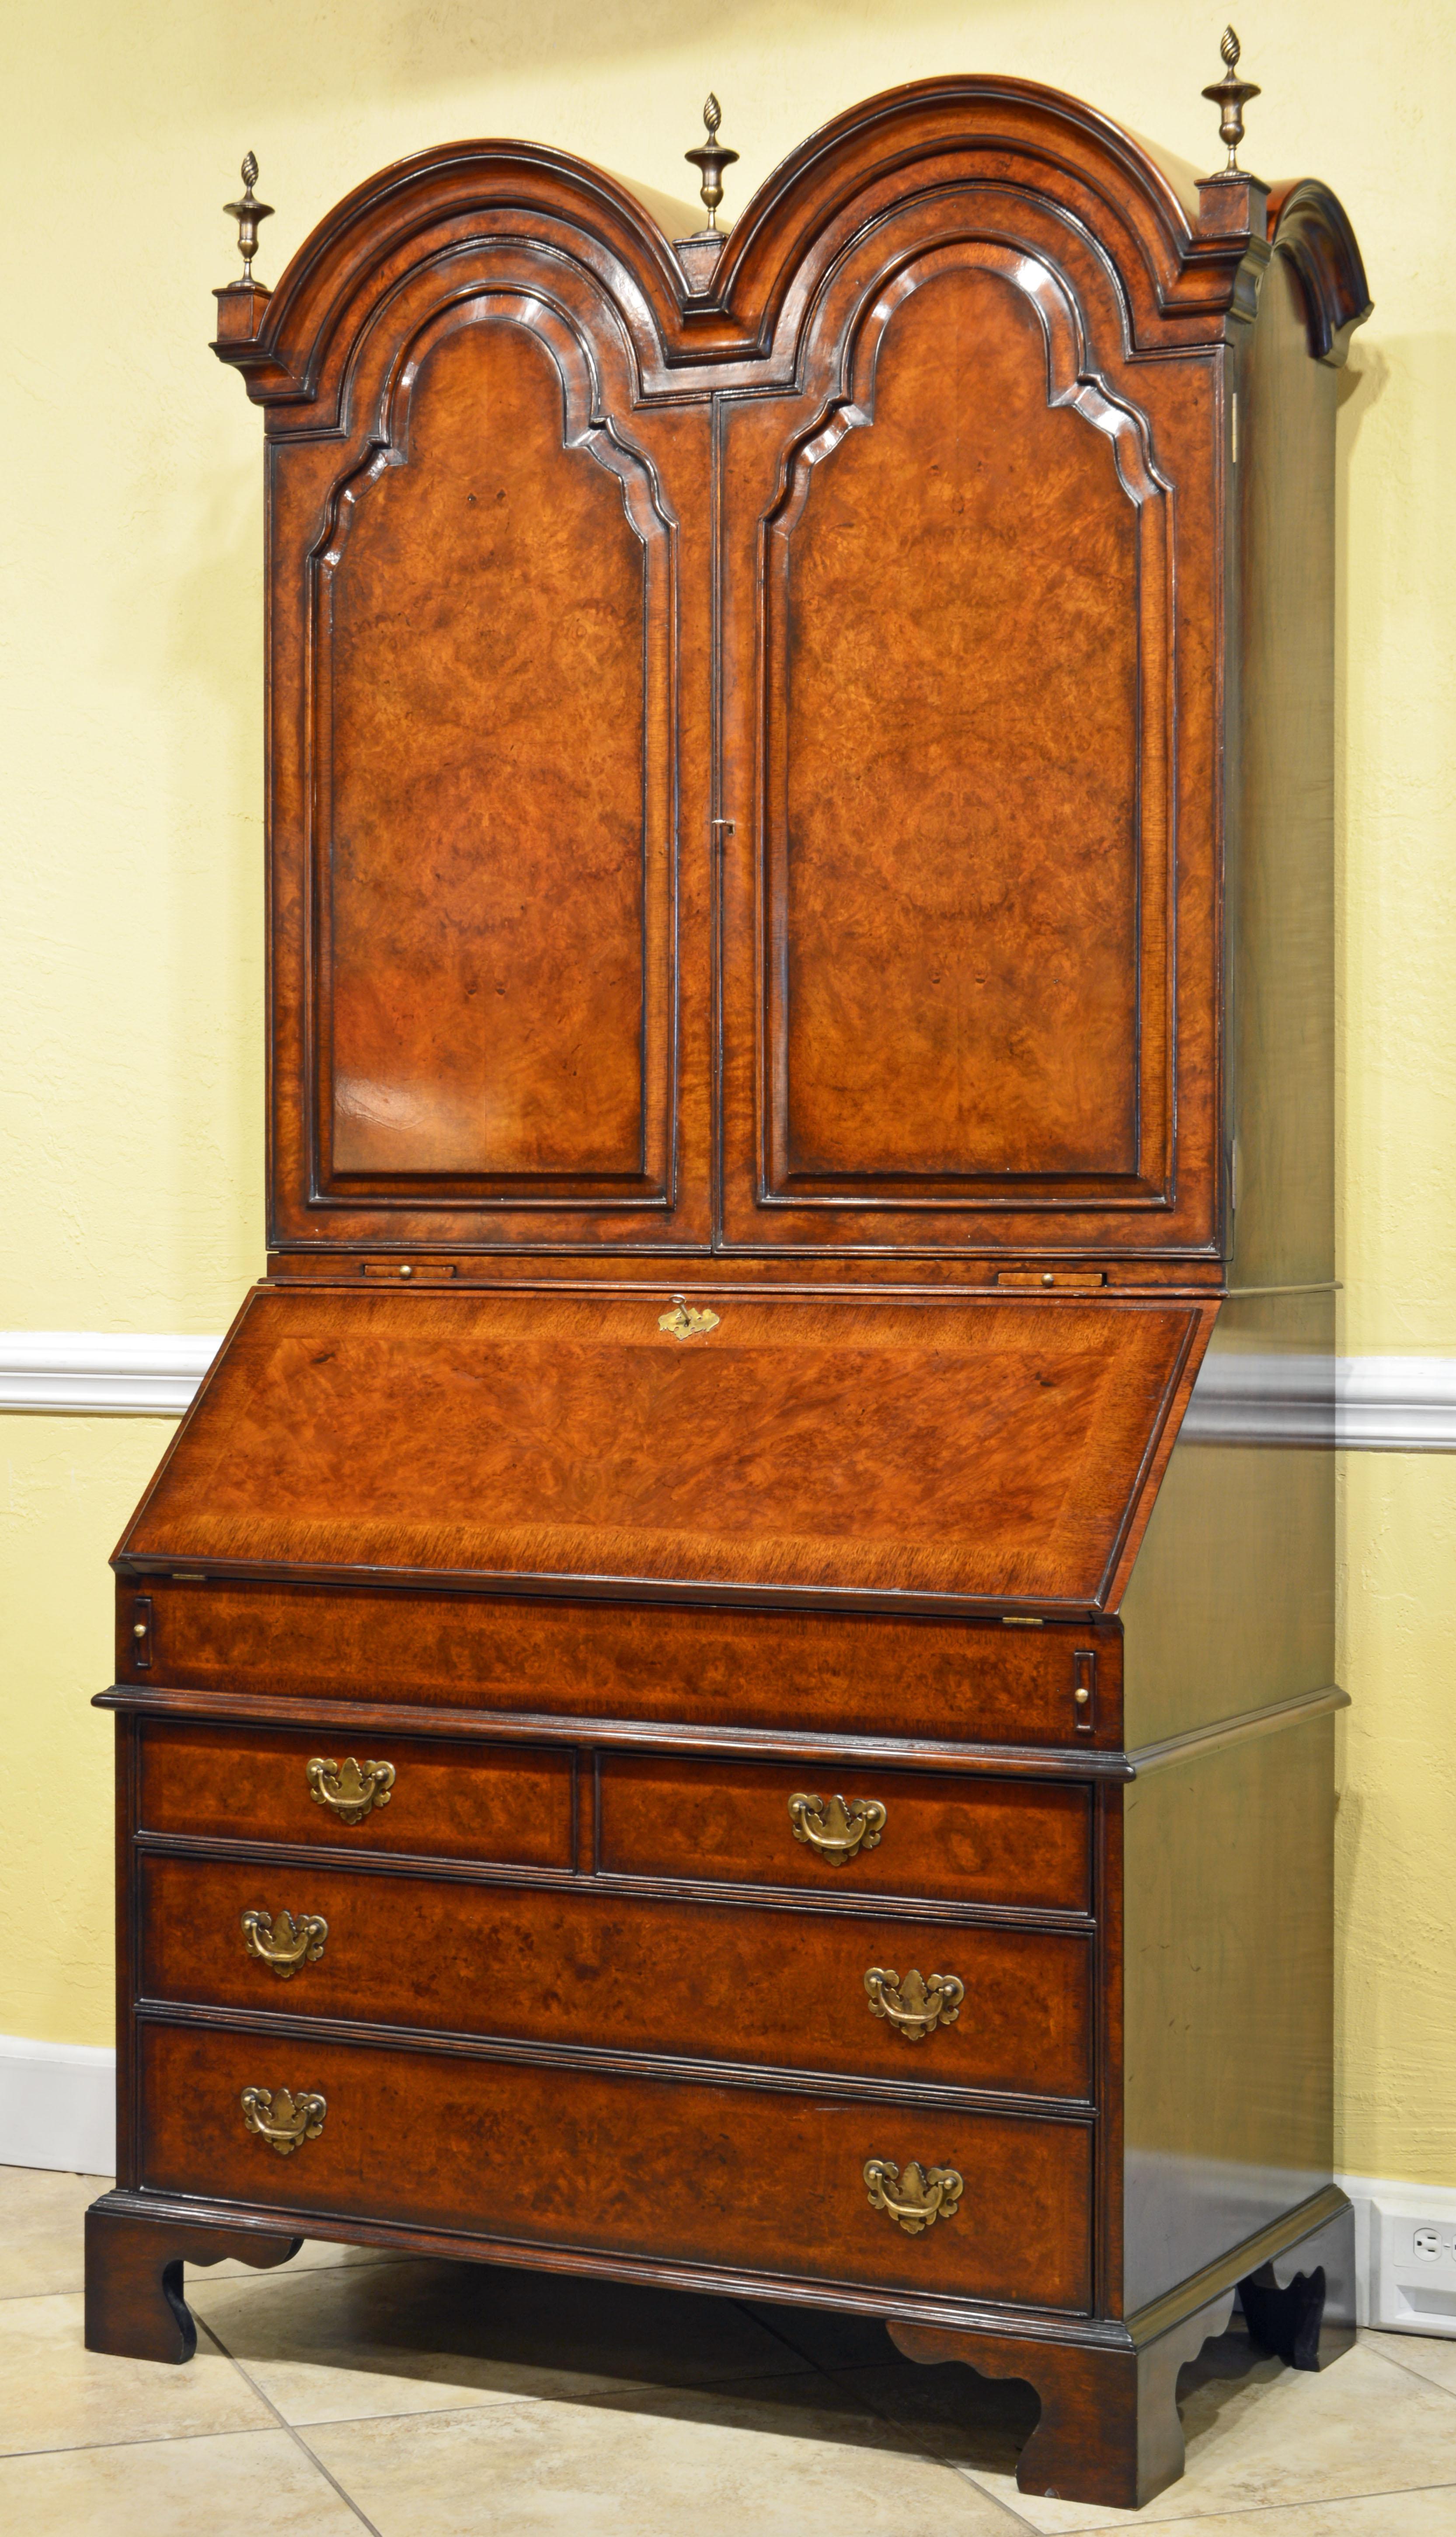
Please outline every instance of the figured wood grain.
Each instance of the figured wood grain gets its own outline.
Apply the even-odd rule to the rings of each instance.
[[[693,1761],[606,1754],[599,1763],[599,1863],[606,1872],[694,1876],[827,1892],[867,1892],[1086,1912],[1089,1906],[1091,1802],[1086,1787],[850,1769],[724,1763],[707,1770]],[[795,1836],[789,1800],[799,1792],[884,1802],[888,1817],[877,1847],[861,1847],[841,1864],[832,1863]]]
[[[781,1039],[782,1160],[773,1182],[959,1181],[985,1175],[1135,1174],[1138,1167],[1138,510],[1118,478],[1116,443],[1075,409],[1049,407],[1047,321],[1010,272],[983,269],[973,242],[909,276],[882,333],[856,353],[865,384],[842,437],[827,429],[800,450],[767,549],[776,600],[768,676],[784,684],[771,797],[783,796]]]
[[[623,483],[593,456],[587,353],[568,328],[530,323],[534,303],[496,294],[416,347],[392,405],[391,464],[374,455],[342,496],[320,603],[326,634],[317,689],[321,757],[330,774],[324,983],[331,1022],[332,1173],[342,1178],[415,1174],[572,1185],[644,1176],[646,995],[664,993],[664,841],[645,865],[646,719],[666,698],[646,696],[648,549],[668,539],[640,460],[632,472],[636,518],[629,517]],[[662,558],[651,580],[659,618],[671,607]]]
[[[153,1999],[298,2017],[332,2018],[842,2074],[1079,2099],[1090,2096],[1091,1948],[1085,1935],[781,1912],[682,1901],[638,1902],[596,1890],[522,1892],[347,1870],[335,1861],[289,1867],[150,1856],[140,1867],[146,1944],[139,1988]],[[966,1995],[955,2021],[912,2043],[872,2013],[863,1976],[874,1966],[906,1975],[910,1966],[960,1979]],[[239,1920],[244,1910],[320,1914],[329,1925],[322,1956],[285,1982],[246,1951]]]
[[[143,1674],[134,1668],[126,1581],[118,1588],[118,1678],[218,1692],[433,1705],[448,1713],[499,1710],[737,1727],[1060,1746],[1076,1732],[1078,1650],[1092,1647],[1096,1662],[1096,1746],[1117,1744],[1122,1642],[1115,1624],[1007,1625],[998,1619],[959,1621],[578,1601],[160,1578],[150,1583],[155,1661]]]
[[[572,1864],[572,1757],[569,1751],[516,1746],[447,1745],[431,1739],[374,1738],[366,1755],[333,1733],[215,1727],[190,1722],[147,1724],[141,1732],[137,1822],[144,1830],[303,1843],[329,1850],[397,1852],[567,1868]],[[392,1762],[397,1775],[388,1800],[352,1826],[311,1795],[306,1766],[315,1755],[341,1762],[352,1752],[358,1761]]]
[[[681,1342],[640,1300],[372,1291],[256,1290],[121,1549],[192,1566],[208,1559],[644,1581],[987,1597],[1093,1605],[1130,1524],[1175,1386],[1202,1346],[1207,1312],[1196,1306],[1104,1306],[1072,1299],[921,1304],[736,1300],[709,1334]]]
[[[542,2244],[778,2268],[817,2277],[1084,2309],[1089,2297],[1090,2132],[1084,2123],[812,2098],[756,2087],[718,2091],[687,2082],[616,2076],[147,2023],[141,2033],[147,2186],[298,2213],[395,2217]],[[869,2204],[861,2171],[868,2158],[957,2167],[966,2186],[960,2212],[913,2240]],[[286,2159],[244,2129],[238,2102],[243,2087],[321,2092],[329,2107],[320,2137]]]

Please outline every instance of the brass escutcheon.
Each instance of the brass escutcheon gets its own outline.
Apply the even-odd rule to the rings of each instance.
[[[964,1986],[960,1978],[934,1973],[927,1979],[911,1968],[902,1982],[894,1970],[872,1968],[863,1977],[872,2016],[890,2021],[905,2041],[917,2042],[934,2032],[938,2026],[956,2023],[964,1997]]]
[[[297,2097],[286,2087],[275,2092],[250,2086],[242,2091],[240,2101],[245,2126],[259,2136],[282,2156],[290,2156],[305,2141],[317,2138],[322,2130],[327,2111],[325,2098],[318,2093],[299,2093]]]
[[[306,1777],[311,1796],[346,1824],[356,1826],[364,1821],[373,1807],[382,1807],[388,1804],[396,1780],[395,1766],[388,1762],[366,1761],[363,1766],[352,1756],[340,1764],[329,1758],[314,1758],[306,1765]]]
[[[887,1807],[878,1800],[858,1799],[848,1803],[837,1793],[827,1801],[818,1795],[798,1793],[789,1800],[789,1810],[796,1840],[811,1846],[831,1865],[839,1865],[854,1857],[862,1848],[868,1852],[878,1846],[887,1818]]]
[[[893,2163],[871,2158],[864,2166],[863,2175],[872,2208],[886,2212],[906,2235],[918,2236],[934,2225],[937,2218],[952,2218],[963,2193],[963,2179],[955,2169],[936,2167],[925,2170],[916,2162],[910,2162],[903,2173]],[[900,2199],[892,2194],[890,2186],[897,2187]]]
[[[249,1909],[240,1916],[246,1950],[283,1980],[289,1980],[304,1965],[321,1959],[328,1933],[328,1922],[316,1915],[300,1915],[297,1921],[287,1910],[279,1914],[276,1927],[269,1913]]]
[[[658,1317],[658,1328],[679,1339],[706,1334],[719,1326],[720,1317],[708,1307],[692,1307],[684,1297],[677,1297],[672,1309]]]

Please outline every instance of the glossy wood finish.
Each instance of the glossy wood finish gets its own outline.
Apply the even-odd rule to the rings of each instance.
[[[665,1593],[725,1590],[772,1598],[1091,1608],[1108,1600],[1140,1531],[1213,1316],[1200,1305],[1092,1304],[1082,1298],[922,1304],[726,1298],[716,1328],[683,1341],[648,1304],[628,1299],[257,1288],[121,1544],[122,1556],[148,1560],[557,1583],[587,1591],[609,1578]]]
[[[1052,2341],[977,2335],[891,2320],[891,2335],[907,2358],[926,2363],[961,2362],[991,2377],[1027,2379],[1042,2402],[1038,2422],[1018,2462],[1017,2483],[1023,2492],[1127,2509],[1139,2509],[1183,2474],[1184,2442],[1176,2403],[1177,2373],[1228,2322],[1233,2305],[1230,2291],[1141,2348],[1125,2343],[1098,2350]]]
[[[793,1769],[604,1755],[599,1762],[599,1859],[603,1871],[775,1885],[823,1894],[866,1893],[1080,1913],[1090,1908],[1090,1798],[1085,1788],[840,1769],[830,1776]],[[789,1801],[800,1792],[884,1803],[887,1818],[876,1847],[864,1844],[842,1864],[832,1863],[796,1836]]]
[[[103,2196],[86,2214],[85,2348],[92,2351],[167,2364],[189,2361],[196,2349],[196,2326],[183,2296],[183,2264],[208,2265],[228,2259],[266,2269],[290,2259],[302,2240],[249,2228],[222,2229],[199,2224],[153,2223],[118,2208],[113,2196]]]
[[[322,1862],[277,1864],[147,1854],[139,1865],[143,1951],[138,1984],[145,1998],[246,2013],[427,2030],[864,2078],[898,2088],[973,2089],[1088,2100],[1092,2092],[1092,1950],[1089,1935],[862,1913],[768,1910],[685,1899],[629,1899],[595,1886],[568,1893],[375,1874]],[[874,1966],[907,1977],[911,1964],[925,1977],[942,1971],[965,1984],[956,2019],[913,2041],[872,2013],[864,1976]],[[322,1916],[329,1928],[321,1957],[284,1980],[246,1951],[240,1918],[246,1910]]]
[[[667,1193],[671,1105],[672,538],[644,459],[619,447],[599,422],[588,347],[554,306],[523,292],[500,292],[445,307],[416,335],[386,402],[388,439],[339,490],[329,548],[317,569],[317,748],[329,779],[329,832],[320,839],[321,955],[327,966],[323,1185],[465,1182],[558,1200]],[[563,889],[557,857],[571,839],[571,885]]]
[[[252,1685],[270,1698],[418,1703],[448,1713],[503,1711],[570,1717],[691,1721],[699,1728],[774,1728],[1001,1744],[1065,1745],[1079,1732],[1078,1682],[1091,1672],[1095,1688],[1092,1744],[1115,1747],[1119,1741],[1121,1638],[1115,1624],[980,1621],[603,1603],[148,1576],[155,1661],[137,1666],[129,1589],[123,1579],[117,1604],[117,1679],[233,1695]]]
[[[1125,2296],[1129,2309],[1143,2306],[1316,2191],[1330,2178],[1333,2153],[1333,1719],[1326,1717],[1178,1760],[1136,1781],[1124,1797]]]
[[[312,1796],[306,1767],[315,1756],[341,1762],[350,1757],[316,1734],[221,1728],[191,1723],[142,1729],[137,1819],[144,1830],[212,1839],[280,1842],[330,1850],[426,1854],[567,1869],[573,1864],[573,1763],[569,1752],[518,1746],[452,1745],[431,1740],[386,1739],[389,1749],[354,1755],[359,1762],[385,1761],[397,1772],[388,1799],[352,1824]]]
[[[344,2217],[383,2210],[425,2226],[476,2232],[527,2247],[543,2244],[713,2260],[806,2276],[1079,2310],[1090,2302],[1091,2136],[1085,2124],[904,2107],[749,2086],[724,2087],[363,2046],[148,2022],[140,2029],[147,2188]],[[871,2158],[956,2167],[966,2183],[960,2210],[913,2238],[870,2206],[861,2171]],[[320,2137],[284,2158],[244,2128],[238,2098],[247,2085],[321,2092],[329,2108]]]
[[[1081,104],[1017,81],[943,79],[869,101],[813,135],[750,204],[705,282],[614,179],[526,143],[437,149],[362,185],[310,236],[276,289],[222,293],[218,347],[268,416],[271,1138],[269,1285],[249,1300],[118,1554],[118,2190],[100,2209],[93,2273],[109,2349],[180,2352],[176,2252],[234,2232],[281,2251],[292,2231],[884,2313],[910,2353],[1029,2378],[1043,2400],[1023,2488],[1135,2508],[1178,2473],[1175,2374],[1245,2278],[1283,2299],[1291,2262],[1344,2278],[1350,2213],[1330,2181],[1329,1471],[1220,1424],[1231,1357],[1314,1395],[1329,1342],[1333,378],[1368,299],[1354,234],[1326,187],[1186,177]],[[958,2168],[964,2198],[913,2238],[868,2199],[866,2159]],[[960,2017],[910,2044],[869,2013],[870,1971],[964,1981]],[[314,1754],[395,1764],[390,1806],[348,1828],[311,1803],[302,1771]],[[836,1865],[793,1835],[792,1795],[883,1804],[882,1838]],[[323,2127],[286,2158],[243,2126],[242,2088],[320,2090]],[[328,1937],[286,1983],[243,1949],[242,1914],[314,1913]],[[1234,1282],[1323,1290],[1229,1303],[1180,1436],[1232,1263]]]

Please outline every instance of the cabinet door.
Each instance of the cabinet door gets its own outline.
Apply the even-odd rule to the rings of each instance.
[[[529,239],[496,239],[383,277],[354,358],[344,432],[286,435],[275,449],[272,493],[276,1006],[274,1236],[281,1241],[573,1248],[706,1239],[707,1064],[682,1067],[680,1044],[707,1048],[704,876],[679,871],[679,803],[706,808],[707,405],[635,413],[626,332],[601,277]]]
[[[1026,1253],[1187,1247],[1210,1239],[1210,1177],[1176,1173],[1175,1087],[1181,1058],[1191,1157],[1211,1149],[1211,794],[1199,807],[1189,866],[1204,893],[1181,997],[1174,961],[1175,479],[1188,451],[1211,442],[1208,363],[1127,360],[1107,273],[1074,225],[1033,197],[978,184],[901,205],[846,250],[822,293],[791,397],[725,401],[725,808],[736,823],[724,860],[724,1233],[729,1246]]]

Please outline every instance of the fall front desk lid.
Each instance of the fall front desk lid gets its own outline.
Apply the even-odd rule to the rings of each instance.
[[[1018,1603],[1087,1609],[1114,1602],[1208,1334],[1209,1306],[1097,1299],[905,1301],[695,1293],[692,1308],[718,1316],[712,1328],[688,1328],[665,1294],[593,1296],[262,1287],[250,1297],[117,1552],[128,1561],[343,1576],[358,1582],[423,1577],[516,1591],[709,1595],[714,1599],[930,1607]]]

